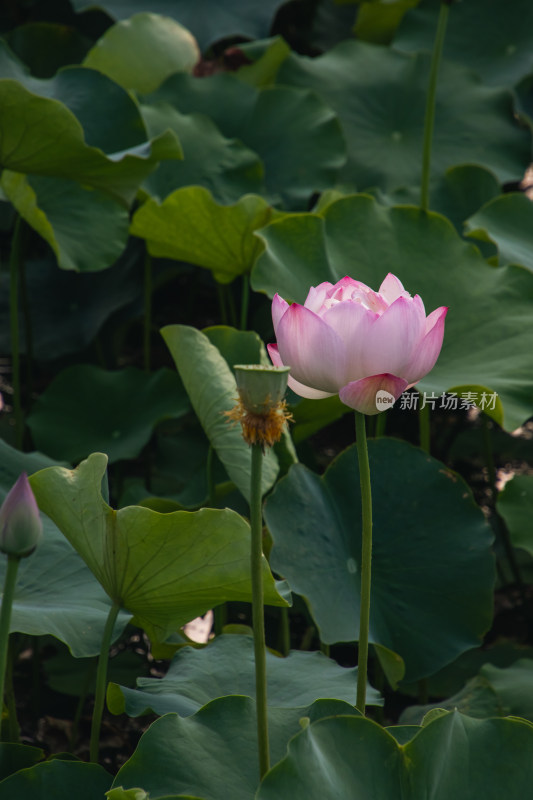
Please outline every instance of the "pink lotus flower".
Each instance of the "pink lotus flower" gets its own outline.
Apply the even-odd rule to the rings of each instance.
[[[427,316],[420,295],[410,296],[396,276],[389,272],[376,293],[364,284],[347,276],[333,285],[327,281],[311,289],[303,306],[296,303],[290,305],[277,294],[273,297],[272,314],[277,345],[268,345],[269,356],[275,366],[290,366],[289,386],[296,393],[305,398],[324,398],[338,393],[342,403],[366,414],[375,414],[384,408],[376,405],[376,396],[392,396],[391,404],[408,388],[416,384],[433,368],[442,347],[447,307],[439,307]]]

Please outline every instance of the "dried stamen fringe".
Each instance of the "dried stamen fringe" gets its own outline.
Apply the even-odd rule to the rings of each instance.
[[[240,422],[244,439],[249,445],[260,444],[264,452],[265,446],[270,447],[281,439],[285,423],[294,419],[287,409],[286,401],[281,401],[264,414],[255,414],[247,411],[239,398],[234,408],[224,413],[228,420],[234,423]]]

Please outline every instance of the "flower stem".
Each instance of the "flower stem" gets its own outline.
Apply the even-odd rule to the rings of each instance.
[[[97,669],[95,697],[90,740],[90,760],[96,763],[98,759],[100,730],[103,712],[107,682],[107,672],[109,652],[113,631],[120,607],[120,603],[114,602],[110,609],[103,634]]]
[[[500,515],[497,510],[496,504],[498,492],[496,485],[496,469],[494,461],[492,445],[491,429],[489,426],[489,419],[485,413],[481,413],[480,417],[483,446],[483,453],[487,472],[491,498],[491,505],[495,520],[497,532],[504,550],[512,575],[524,603],[526,602],[524,584],[519,566],[515,556],[515,552],[512,544],[506,524]]]
[[[7,555],[7,566],[4,581],[4,585],[1,608],[0,609],[0,718],[3,712],[4,692],[9,640],[9,634],[11,614],[17,575],[20,560],[19,556]]]
[[[422,210],[429,211],[429,193],[431,154],[435,117],[436,95],[437,80],[444,42],[449,10],[448,2],[441,2],[437,28],[432,57],[425,113],[422,168],[420,205]]]
[[[250,513],[251,523],[251,569],[252,591],[252,614],[254,638],[258,748],[260,779],[267,772],[270,766],[267,706],[266,657],[263,596],[262,555],[262,532],[261,479],[263,452],[260,444],[251,445],[252,452]]]
[[[376,421],[375,426],[375,430],[374,437],[377,438],[384,436],[385,434],[387,416],[386,412],[382,412],[375,416]]]
[[[362,545],[361,568],[361,591],[359,637],[358,646],[358,670],[356,707],[364,716],[365,712],[368,662],[368,650],[370,611],[371,574],[372,546],[372,505],[370,473],[365,423],[365,414],[355,411],[356,429],[356,439],[359,468],[362,506]]]
[[[22,411],[20,387],[20,356],[19,313],[19,289],[20,275],[22,218],[18,216],[15,223],[11,244],[10,261],[10,293],[9,297],[10,313],[11,352],[13,395],[13,404],[15,424],[15,441],[17,449],[22,449],[24,433],[24,423]]]

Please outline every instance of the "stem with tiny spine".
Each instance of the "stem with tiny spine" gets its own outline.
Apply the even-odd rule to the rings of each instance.
[[[13,555],[7,555],[7,566],[4,581],[4,586],[0,611],[0,718],[3,711],[6,671],[9,641],[10,621],[20,557]]]
[[[438,75],[445,36],[449,10],[449,5],[446,1],[441,3],[436,35],[433,49],[425,113],[423,148],[420,205],[421,210],[429,211],[429,189],[431,168],[431,154],[435,119],[436,93]]]
[[[260,444],[251,444],[252,454],[250,510],[251,532],[251,569],[252,591],[252,612],[254,643],[257,722],[259,769],[261,779],[270,767],[267,703],[266,653],[264,618],[263,583],[262,566],[262,501],[261,481],[263,452]]]
[[[100,731],[105,699],[107,680],[107,673],[110,645],[115,624],[121,605],[115,601],[110,609],[104,630],[98,662],[96,681],[95,697],[90,740],[90,761],[98,763],[99,743]]]
[[[368,665],[368,655],[370,612],[371,578],[372,544],[372,505],[370,472],[365,422],[365,414],[355,411],[356,431],[356,440],[359,468],[362,510],[362,535],[361,580],[360,617],[358,649],[358,667],[356,707],[364,716],[366,703],[366,692]]]

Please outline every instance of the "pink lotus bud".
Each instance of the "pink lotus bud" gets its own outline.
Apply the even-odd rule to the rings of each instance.
[[[324,398],[338,393],[342,403],[366,414],[375,414],[393,404],[404,390],[416,384],[433,368],[442,347],[447,307],[440,307],[427,316],[422,299],[417,295],[411,297],[397,277],[389,272],[376,293],[364,284],[347,276],[333,284],[326,282],[310,289],[304,305],[288,303],[276,294],[273,299],[272,314],[277,345],[268,345],[269,356],[276,366],[290,366],[289,388],[305,398]]]
[[[0,510],[0,551],[8,555],[23,557],[30,555],[38,544],[42,534],[42,525],[37,504],[29,483],[25,471],[20,476],[5,498]]]

